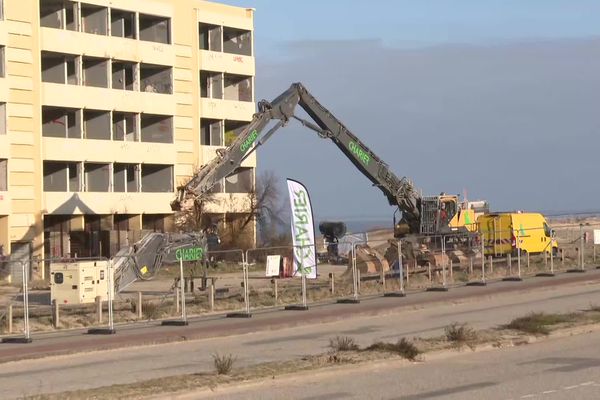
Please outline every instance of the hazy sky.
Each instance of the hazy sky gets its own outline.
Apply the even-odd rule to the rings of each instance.
[[[398,176],[409,176],[425,194],[468,192],[469,198],[486,198],[495,210],[600,210],[600,184],[596,176],[596,160],[600,150],[600,0],[432,0],[396,1],[304,0],[300,1],[230,0],[225,3],[255,8],[255,43],[257,62],[256,99],[271,99],[299,80],[379,156],[384,159]],[[348,162],[335,146],[296,124],[290,124],[259,150],[259,170],[272,170],[282,178],[293,177],[306,183],[318,218],[388,217],[393,211],[381,193]]]

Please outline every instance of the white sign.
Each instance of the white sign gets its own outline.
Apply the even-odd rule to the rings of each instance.
[[[593,237],[595,246],[596,245],[600,245],[600,229],[595,229],[593,232]]]
[[[278,276],[280,275],[280,271],[281,257],[280,255],[269,255],[268,257],[267,255],[266,270],[266,276],[269,277]]]
[[[317,275],[316,250],[315,241],[313,216],[308,191],[302,184],[289,178],[287,181],[292,213],[292,234],[294,249],[294,261],[293,272],[294,276],[300,276],[304,275],[310,279],[316,279]]]

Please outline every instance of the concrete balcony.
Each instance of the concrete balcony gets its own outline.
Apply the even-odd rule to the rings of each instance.
[[[67,30],[41,27],[40,31],[41,37],[41,50],[90,56],[102,58],[111,58],[122,60],[147,63],[170,66],[175,64],[175,50],[173,45],[116,37],[92,34]]]
[[[216,151],[219,149],[225,148],[220,146],[210,146],[202,145],[201,148],[201,159],[200,161],[203,165],[208,163],[217,156]],[[254,152],[240,165],[243,167],[251,167],[256,168],[256,152]]]
[[[160,213],[168,214],[172,213],[170,203],[175,197],[175,193],[116,193],[94,192],[81,192],[77,193],[65,192],[44,192],[43,197],[43,212],[49,214],[67,214],[76,215],[93,213],[100,214],[107,214],[120,213],[127,214]]]
[[[103,110],[117,110],[123,112],[131,112],[138,113],[142,112],[152,114],[171,115],[175,115],[175,96],[168,94],[163,94],[93,87],[76,85],[49,83],[42,83],[42,105],[75,108],[83,108]]]
[[[11,197],[8,191],[0,191],[0,215],[10,215],[11,213]]]
[[[255,102],[247,102],[206,98],[200,98],[200,114],[203,118],[218,119],[226,119],[242,121],[250,121],[255,111]]]
[[[254,57],[206,50],[199,50],[199,63],[200,69],[210,71],[253,76],[255,75],[255,61]]]
[[[218,193],[214,195],[214,199],[211,203],[207,204],[206,211],[208,213],[246,213],[250,211],[250,199],[248,193]]]
[[[147,163],[176,164],[177,153],[175,144],[136,142],[113,141],[105,140],[56,138],[45,137],[43,140],[43,159],[57,161],[73,161],[135,163]]]

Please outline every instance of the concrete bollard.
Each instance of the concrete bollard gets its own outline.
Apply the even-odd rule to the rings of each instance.
[[[95,299],[96,314],[97,320],[98,323],[102,323],[102,306],[103,304],[101,296],[97,296]]]
[[[335,276],[333,273],[329,273],[330,285],[330,291],[333,296],[335,293]]]
[[[138,292],[138,298],[136,310],[138,319],[142,319],[143,315],[143,307],[142,296],[142,292]]]
[[[209,286],[209,299],[208,297],[209,303],[209,307],[211,312],[213,312],[215,307],[215,287],[214,283],[210,282],[212,283]]]
[[[60,325],[59,307],[59,303],[55,300],[52,300],[52,324],[55,329],[59,327]]]

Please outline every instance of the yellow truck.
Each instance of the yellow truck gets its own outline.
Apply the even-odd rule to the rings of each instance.
[[[479,231],[483,238],[484,242],[484,255],[501,256],[508,254],[516,254],[519,248],[522,254],[527,252],[532,254],[545,252],[549,253],[552,251],[556,254],[558,247],[558,243],[554,238],[554,234],[543,215],[539,213],[525,213],[518,212],[514,213],[492,213],[479,216],[477,220]]]

